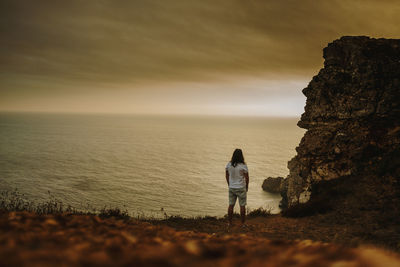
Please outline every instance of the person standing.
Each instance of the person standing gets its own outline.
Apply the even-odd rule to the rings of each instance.
[[[242,226],[244,226],[246,217],[246,211],[245,207],[247,203],[247,194],[249,183],[249,178],[248,169],[246,164],[244,160],[243,154],[241,149],[235,149],[232,156],[231,161],[227,163],[226,168],[226,179],[229,189],[229,199],[228,216],[229,222],[228,226],[231,226],[232,224],[233,211],[237,197],[239,200],[241,220]]]

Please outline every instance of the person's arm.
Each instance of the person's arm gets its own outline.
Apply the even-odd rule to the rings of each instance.
[[[227,169],[225,174],[226,176],[226,180],[229,187],[229,173]]]
[[[248,172],[245,172],[244,175],[246,183],[246,193],[248,190],[249,180],[249,176]]]

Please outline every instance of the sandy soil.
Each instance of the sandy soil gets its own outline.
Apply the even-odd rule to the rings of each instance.
[[[219,219],[190,219],[172,218],[168,220],[147,222],[133,219],[125,220],[114,218],[102,218],[92,215],[75,215],[71,214],[41,215],[25,212],[1,212],[0,217],[0,266],[81,266],[85,265],[106,266],[124,266],[129,265],[152,266],[203,266],[207,264],[215,266],[400,266],[400,256],[394,252],[363,245],[358,247],[360,240],[346,243],[346,227],[342,226],[329,227],[322,224],[317,227],[315,218],[291,219],[278,216],[249,218],[247,228],[240,228],[238,219],[232,229],[227,229],[226,221]],[[323,240],[338,240],[331,244]]]

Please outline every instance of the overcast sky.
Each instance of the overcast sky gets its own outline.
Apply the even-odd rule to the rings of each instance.
[[[344,35],[367,35],[373,37],[400,38],[400,1],[396,0],[329,0],[325,1],[303,0],[135,0],[128,1],[108,0],[57,1],[52,0],[0,0],[0,110],[83,112],[217,114],[288,116],[299,116],[303,111],[305,99],[301,91],[322,66],[322,48],[332,41]]]

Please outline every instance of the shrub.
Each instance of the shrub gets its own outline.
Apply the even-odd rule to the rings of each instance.
[[[120,219],[129,219],[130,217],[128,212],[126,209],[124,210],[121,209],[116,207],[117,208],[107,208],[105,207],[100,210],[99,217],[104,218],[108,218],[112,217]]]
[[[247,212],[247,216],[250,217],[266,217],[271,215],[271,212],[272,208],[268,207],[262,208],[264,207],[260,207],[260,208],[253,210],[248,209]]]

